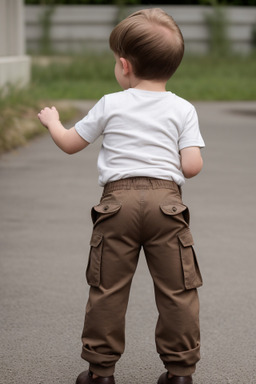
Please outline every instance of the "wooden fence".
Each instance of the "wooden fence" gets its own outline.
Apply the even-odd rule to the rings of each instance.
[[[88,6],[57,6],[47,15],[47,9],[43,6],[25,6],[25,15],[26,41],[28,51],[33,52],[38,52],[44,48],[45,50],[50,49],[56,52],[75,52],[108,50],[108,37],[113,27],[119,19],[142,7],[128,7],[122,10],[115,6]],[[206,20],[207,16],[213,15],[214,10],[212,7],[196,6],[162,6],[163,9],[174,18],[180,27],[184,36],[187,51],[192,52],[203,53],[209,50],[210,35]],[[228,7],[224,9],[226,21],[227,33],[232,49],[237,52],[246,53],[250,52],[253,47],[253,32],[255,35],[256,17],[256,7]]]

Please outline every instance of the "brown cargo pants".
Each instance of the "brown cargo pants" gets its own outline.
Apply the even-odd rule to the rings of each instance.
[[[94,226],[90,244],[90,252],[86,275],[90,290],[86,311],[84,327],[82,337],[83,344],[82,357],[90,363],[90,369],[99,376],[108,376],[113,374],[117,362],[124,350],[125,316],[132,279],[135,272],[141,247],[143,247],[149,270],[154,282],[155,298],[159,316],[156,327],[156,340],[157,350],[167,370],[174,375],[183,376],[191,374],[195,371],[195,365],[200,358],[199,305],[197,288],[203,284],[193,248],[193,241],[189,226],[189,210],[182,202],[179,188],[174,182],[150,178],[139,177],[126,179],[110,183],[105,186],[100,204],[91,209]]]

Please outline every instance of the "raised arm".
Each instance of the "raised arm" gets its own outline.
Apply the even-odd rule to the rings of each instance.
[[[85,148],[89,143],[80,136],[76,131],[74,127],[68,130],[64,128],[59,119],[59,113],[55,107],[50,108],[46,107],[37,115],[42,125],[46,127],[49,131],[53,139],[57,146],[65,152],[69,154],[73,154],[78,152]]]
[[[203,161],[199,147],[188,147],[186,148],[185,148],[180,151],[181,159],[181,165],[183,173],[186,178],[191,178],[197,175],[201,170],[203,166]]]

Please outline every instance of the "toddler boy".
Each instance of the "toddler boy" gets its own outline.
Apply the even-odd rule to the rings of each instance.
[[[38,115],[41,122],[49,131],[56,144],[64,151],[70,154],[78,152],[103,135],[103,143],[98,157],[99,183],[104,189],[100,203],[92,208],[93,230],[90,245],[90,252],[86,275],[90,289],[82,338],[83,343],[82,356],[89,364],[89,370],[81,373],[77,379],[76,384],[114,384],[115,365],[124,350],[125,317],[132,279],[135,272],[141,247],[143,247],[146,259],[154,284],[156,305],[159,313],[156,329],[156,347],[167,371],[160,376],[157,384],[191,384],[193,372],[200,357],[199,306],[197,288],[203,284],[193,248],[193,240],[189,226],[189,210],[182,202],[181,187],[186,179],[199,174],[203,164],[199,148],[205,146],[199,130],[196,111],[190,103],[166,90],[166,83],[178,67],[183,57],[184,45],[182,34],[173,19],[159,8],[136,11],[116,26],[110,36],[110,45],[115,57],[115,76],[123,91],[104,96],[80,122],[67,131],[59,120],[59,115],[55,107],[43,109]]]

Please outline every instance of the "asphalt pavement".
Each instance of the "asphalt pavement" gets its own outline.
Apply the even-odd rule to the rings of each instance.
[[[1,331],[0,350],[0,384],[74,384],[76,376],[88,366],[80,357],[81,345],[80,338],[88,289],[84,276],[87,260],[91,231],[90,208],[97,203],[102,191],[97,182],[97,171],[96,160],[101,142],[93,144],[78,154],[70,156],[61,152],[47,134],[32,141],[26,146],[0,156],[0,327]],[[255,253],[256,223],[256,102],[196,102],[196,106],[206,147],[203,151],[204,167],[200,175],[188,181],[183,189],[183,198],[191,212],[191,226],[195,242],[195,247],[204,281],[204,287],[200,288],[202,356],[194,376],[194,384],[256,384],[256,260]],[[142,254],[133,283],[126,323],[126,350],[116,367],[116,384],[156,384],[158,377],[164,370],[155,349],[154,330],[157,316],[154,299],[152,282]],[[94,102],[75,102],[85,113]]]

